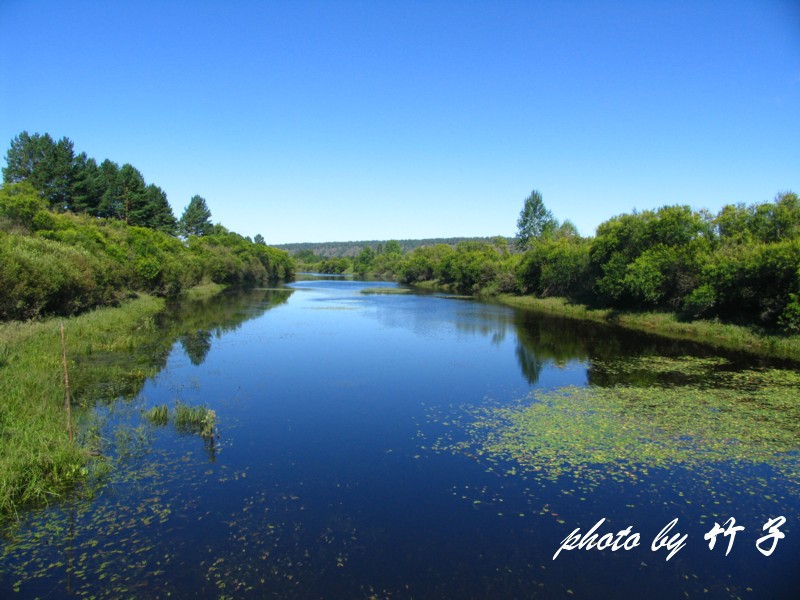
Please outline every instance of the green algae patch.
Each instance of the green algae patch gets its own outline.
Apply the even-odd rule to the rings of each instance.
[[[513,467],[549,480],[571,475],[590,487],[599,479],[608,477],[622,481],[635,479],[651,469],[676,467],[696,469],[733,463],[767,464],[788,481],[800,484],[800,372],[777,369],[726,370],[727,362],[721,359],[646,357],[616,363],[615,370],[630,373],[641,369],[664,377],[654,385],[615,385],[608,387],[568,387],[536,392],[512,405],[467,408],[457,424],[465,435],[440,440],[439,448],[459,452],[492,462],[511,462]],[[676,373],[694,382],[686,385],[673,385],[668,382]]]

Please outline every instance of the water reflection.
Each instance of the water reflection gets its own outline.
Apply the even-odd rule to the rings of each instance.
[[[198,331],[187,333],[181,336],[179,342],[193,365],[197,366],[202,364],[211,348],[211,339],[212,335],[211,331],[205,330],[198,330]]]
[[[194,366],[202,364],[211,348],[213,338],[238,329],[245,322],[258,317],[268,310],[286,303],[294,290],[289,289],[253,289],[249,290],[235,290],[202,300],[178,300],[171,303],[164,312],[157,316],[155,329],[143,329],[130,337],[128,351],[112,353],[97,351],[88,356],[75,357],[77,368],[70,378],[75,390],[75,395],[85,407],[98,402],[110,403],[120,398],[132,399],[140,392],[147,378],[153,377],[166,366],[169,353],[178,341]]]
[[[679,371],[661,372],[646,368],[616,368],[620,358],[648,356],[680,357],[689,355],[699,357],[724,356],[737,368],[760,366],[767,367],[772,361],[738,357],[733,353],[724,353],[696,343],[666,339],[609,325],[566,319],[524,311],[515,311],[512,322],[517,341],[516,353],[522,373],[533,387],[538,381],[543,369],[549,365],[564,369],[575,363],[587,366],[587,379],[589,384],[606,387],[620,384],[645,386],[659,383],[699,383],[704,374],[695,372],[691,375]]]

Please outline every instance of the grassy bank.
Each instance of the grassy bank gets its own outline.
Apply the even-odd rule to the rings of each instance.
[[[74,444],[70,442],[67,431],[60,326],[64,322],[74,421],[84,418],[82,407],[91,405],[94,399],[86,396],[88,383],[100,377],[75,367],[92,354],[127,351],[146,341],[155,329],[155,317],[164,307],[164,299],[142,296],[115,308],[103,308],[72,318],[54,318],[39,322],[13,322],[0,324],[0,515],[16,512],[20,506],[45,503],[57,497],[87,475],[92,442],[83,435],[76,435]],[[120,371],[118,366],[106,376],[142,379],[148,375],[140,365],[129,365],[127,371]]]
[[[187,300],[192,301],[202,301],[213,297],[221,293],[227,286],[217,283],[208,282],[192,287],[185,292],[182,297]]]
[[[674,314],[661,312],[622,312],[610,309],[592,309],[580,304],[573,304],[562,298],[539,298],[532,296],[501,295],[497,297],[501,303],[517,308],[573,319],[586,320],[620,326],[628,329],[641,331],[675,339],[688,340],[724,349],[751,353],[776,358],[800,361],[800,335],[767,335],[754,328],[701,320],[682,322]]]

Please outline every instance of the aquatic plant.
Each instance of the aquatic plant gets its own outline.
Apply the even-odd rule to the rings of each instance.
[[[163,426],[168,423],[168,408],[166,404],[153,407],[144,413],[144,416],[152,425]]]
[[[175,408],[174,422],[176,430],[182,433],[198,434],[202,437],[207,438],[213,437],[216,423],[216,412],[204,406],[191,406],[178,402]]]
[[[489,462],[509,463],[540,478],[554,480],[567,474],[590,486],[601,478],[633,479],[653,468],[695,468],[732,461],[771,465],[788,479],[800,485],[800,405],[797,401],[800,384],[800,372],[776,369],[726,370],[724,359],[645,357],[606,365],[619,373],[647,369],[667,377],[679,372],[695,378],[705,373],[703,381],[684,385],[659,384],[570,387],[535,392],[513,405],[466,408],[461,416],[451,420],[461,432],[440,440],[437,448],[464,453]]]

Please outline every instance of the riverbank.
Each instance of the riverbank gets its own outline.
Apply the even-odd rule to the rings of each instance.
[[[156,333],[156,317],[165,309],[165,299],[142,294],[116,307],[105,307],[70,318],[54,317],[40,321],[0,323],[0,519],[16,512],[24,506],[45,504],[63,495],[69,488],[86,479],[93,467],[102,466],[104,458],[94,455],[98,441],[92,438],[86,422],[96,401],[113,399],[153,374],[147,363],[132,361],[91,360],[93,356],[125,355],[153,341]],[[67,361],[75,436],[71,443],[68,431],[60,327],[64,323]],[[215,283],[205,283],[187,290],[182,297],[190,302],[207,300],[221,293],[226,287]],[[106,389],[114,398],[97,398],[100,389]]]
[[[52,318],[38,322],[11,322],[0,324],[0,480],[0,516],[16,512],[21,506],[47,503],[60,496],[70,487],[88,475],[91,445],[79,425],[84,419],[85,407],[91,406],[92,399],[83,396],[85,389],[81,382],[95,379],[75,370],[76,362],[95,353],[128,350],[144,341],[155,328],[155,316],[166,306],[163,299],[142,295],[118,307],[102,308],[71,318]],[[63,322],[65,331],[67,364],[71,381],[72,417],[77,431],[74,442],[69,441],[60,328]],[[146,377],[138,368],[128,373],[113,372],[114,377]]]
[[[674,339],[690,341],[716,348],[766,357],[800,362],[800,335],[772,335],[764,333],[757,328],[704,320],[682,321],[673,313],[651,311],[647,312],[625,312],[612,309],[598,309],[571,302],[563,298],[540,298],[530,295],[522,296],[510,294],[494,295],[473,295],[478,300],[499,302],[510,307],[569,319],[595,322]],[[430,292],[452,293],[452,287],[433,281],[415,282],[412,287]]]
[[[566,318],[603,323],[674,339],[691,341],[722,349],[743,352],[772,358],[785,359],[800,362],[800,335],[791,335],[779,336],[765,334],[754,328],[703,320],[687,321],[680,321],[675,314],[660,312],[625,312],[609,309],[593,309],[584,305],[571,303],[564,298],[539,298],[532,296],[519,296],[504,294],[496,297],[497,301],[512,307]]]

